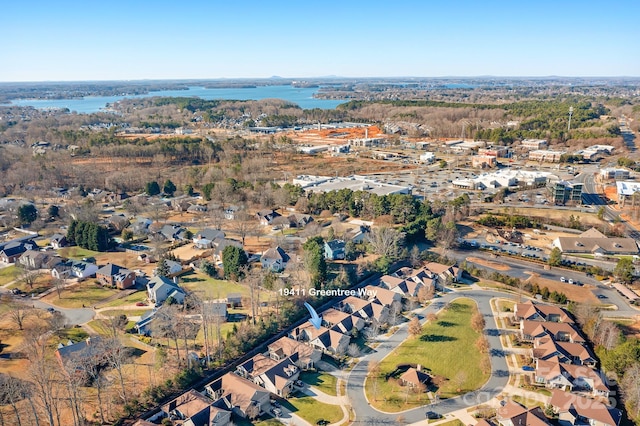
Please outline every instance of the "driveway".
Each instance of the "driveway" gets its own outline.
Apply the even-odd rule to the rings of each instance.
[[[438,299],[418,313],[427,319],[428,314],[434,313],[443,308],[445,304],[458,297],[466,297],[475,300],[480,311],[486,319],[485,333],[490,346],[492,372],[490,378],[481,389],[452,399],[441,400],[433,404],[397,413],[385,413],[371,407],[364,393],[364,384],[367,374],[369,362],[382,360],[408,337],[408,333],[406,324],[377,347],[375,352],[367,356],[355,366],[348,377],[347,393],[356,414],[357,423],[366,422],[374,419],[378,422],[383,421],[393,424],[401,413],[407,423],[412,423],[425,420],[425,411],[433,411],[444,415],[448,413],[487,402],[502,392],[508,382],[509,376],[508,367],[500,340],[497,326],[490,305],[490,299],[498,297],[509,297],[502,293],[482,290],[478,291],[469,290],[451,292]],[[468,342],[471,347],[474,342]]]

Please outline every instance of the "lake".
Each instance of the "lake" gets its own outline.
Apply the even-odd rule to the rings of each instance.
[[[102,111],[106,106],[125,98],[158,97],[197,97],[207,100],[218,99],[241,100],[258,100],[270,98],[282,99],[296,104],[305,109],[319,108],[324,109],[333,109],[338,105],[346,102],[346,100],[329,100],[312,98],[319,88],[298,88],[288,85],[282,86],[261,86],[253,88],[215,88],[191,87],[187,90],[170,90],[150,92],[144,95],[120,96],[88,96],[83,98],[67,99],[16,99],[11,101],[11,105],[30,106],[40,109],[67,108],[78,113],[92,113]]]

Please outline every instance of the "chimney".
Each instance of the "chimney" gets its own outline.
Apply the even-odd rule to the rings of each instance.
[[[419,372],[423,371],[422,370],[422,368],[421,364],[417,364],[416,370]]]
[[[87,337],[86,340],[86,344],[89,345],[91,344],[91,337]]]
[[[179,284],[179,278],[178,276],[174,276],[173,279],[173,283],[177,285]]]
[[[368,127],[366,127],[365,130],[365,139],[368,139]]]

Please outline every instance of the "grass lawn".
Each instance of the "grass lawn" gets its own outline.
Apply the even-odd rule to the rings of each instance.
[[[18,273],[18,271],[15,265],[10,266],[0,269],[0,286],[4,285],[16,279],[16,277]]]
[[[128,310],[120,309],[107,310],[99,312],[103,315],[108,316],[114,316],[125,315],[128,317],[136,316],[140,316],[147,312],[153,308],[150,306],[146,308]]]
[[[337,396],[336,388],[337,382],[337,378],[331,374],[319,372],[307,371],[303,371],[300,375],[300,380],[308,384],[317,388],[321,391],[329,395]]]
[[[318,401],[312,397],[308,396],[295,396],[281,403],[291,411],[314,425],[320,420],[326,420],[331,423],[335,423],[342,419],[343,414],[340,406],[327,404]]]
[[[440,423],[440,426],[465,426],[465,423],[457,419],[451,421],[443,423]]]
[[[52,279],[51,275],[47,274],[41,274],[36,277],[32,287],[22,281],[18,281],[10,285],[9,288],[19,289],[28,294],[39,294],[51,288]]]
[[[142,302],[147,299],[147,295],[146,291],[138,291],[129,295],[109,302],[100,307],[116,307],[128,305],[133,305],[138,302]]]
[[[58,340],[56,343],[61,342],[66,345],[67,341],[70,340],[74,342],[78,342],[87,338],[88,336],[87,332],[83,328],[79,327],[74,327],[68,328],[61,329],[55,332],[55,334]]]
[[[80,260],[83,258],[94,257],[100,253],[100,252],[90,250],[82,248],[77,246],[67,247],[60,249],[59,254],[63,257]]]
[[[373,406],[384,411],[394,412],[430,403],[426,392],[407,392],[407,388],[399,385],[396,380],[404,370],[397,369],[399,366],[420,364],[434,378],[429,391],[438,391],[441,399],[450,398],[480,388],[488,379],[490,375],[482,372],[480,367],[483,358],[489,355],[479,353],[474,344],[480,335],[470,327],[471,318],[477,308],[471,299],[457,299],[450,304],[448,309],[440,314],[437,321],[425,324],[419,337],[410,337],[379,363],[380,373],[377,378],[369,377],[366,383],[366,392]],[[375,381],[375,398],[374,395],[374,379]]]
[[[210,277],[205,274],[198,272],[193,272],[180,276],[180,285],[186,289],[198,293],[202,299],[225,299],[228,293],[240,293],[244,296],[249,296],[249,289],[248,287],[232,281],[215,279]]]
[[[534,400],[524,397],[517,395],[512,395],[511,397],[514,401],[519,403],[527,408],[539,407],[543,409],[545,408],[545,404],[542,402]]]
[[[262,420],[259,419],[252,422],[246,419],[239,419],[234,422],[237,426],[279,426],[284,424],[276,419],[270,418],[266,419]]]
[[[105,288],[97,285],[91,282],[87,282],[64,289],[59,299],[56,292],[54,292],[50,295],[46,296],[47,302],[51,303],[57,306],[67,308],[80,308],[83,306],[92,306],[101,301],[119,292],[119,290]]]
[[[97,319],[99,320],[92,320],[86,324],[97,333],[104,336],[106,335],[110,335],[110,332],[103,322],[104,321]]]

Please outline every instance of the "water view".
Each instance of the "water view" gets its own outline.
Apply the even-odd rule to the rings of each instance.
[[[318,108],[323,109],[333,109],[338,105],[347,101],[344,100],[333,100],[317,99],[312,96],[317,92],[318,88],[298,88],[288,85],[283,86],[262,86],[251,88],[215,88],[191,87],[186,90],[170,90],[149,92],[148,94],[131,96],[88,96],[83,98],[65,99],[18,99],[10,101],[12,105],[25,106],[31,106],[39,109],[62,108],[67,108],[78,113],[94,113],[105,109],[108,105],[125,98],[148,97],[158,96],[163,97],[198,97],[206,100],[219,99],[242,100],[257,100],[271,98],[281,99],[295,103],[304,109]]]

